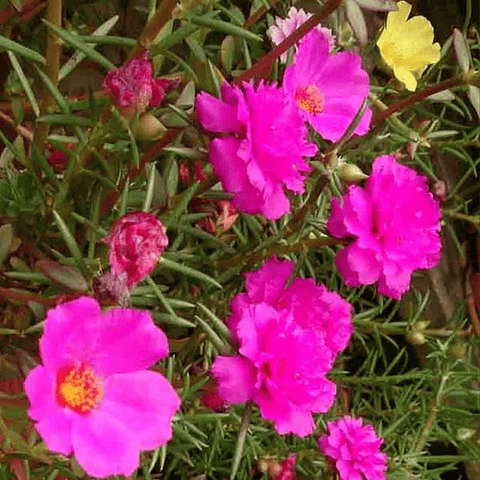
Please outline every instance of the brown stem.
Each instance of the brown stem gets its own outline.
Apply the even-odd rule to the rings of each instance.
[[[402,109],[441,91],[463,85],[466,83],[465,78],[461,76],[442,81],[438,84],[428,87],[421,91],[412,94],[400,101],[392,105],[387,109],[377,114],[373,120],[371,126],[372,130],[378,128],[384,120]]]
[[[14,300],[26,303],[31,302],[35,302],[41,304],[45,306],[55,306],[57,301],[55,298],[46,298],[40,295],[31,293],[32,294],[23,293],[11,290],[11,289],[0,287],[0,296]]]
[[[55,33],[49,31],[47,35],[46,60],[45,73],[54,85],[57,85],[59,74],[61,47],[61,41]],[[53,26],[61,27],[62,19],[62,0],[48,0],[47,9],[47,19]],[[49,124],[46,122],[38,125],[34,134],[34,142],[42,153],[48,136]],[[55,101],[48,88],[44,84],[40,99],[40,111],[41,115],[47,114],[55,102]]]
[[[17,133],[18,134],[23,137],[30,143],[33,139],[33,135],[31,131],[24,127],[20,125],[16,125],[16,122],[10,117],[4,113],[0,111],[0,119],[4,121],[15,129]]]
[[[145,49],[149,49],[152,43],[160,31],[170,18],[172,12],[176,5],[176,0],[163,0],[156,12],[148,22],[138,40],[136,48],[131,51],[130,58],[134,58]]]
[[[329,0],[323,7],[319,13],[314,15],[303,24],[276,47],[258,61],[248,70],[234,80],[232,85],[237,85],[252,78],[265,78],[269,72],[273,61],[302,38],[312,29],[317,25],[323,21],[340,6],[343,0]]]

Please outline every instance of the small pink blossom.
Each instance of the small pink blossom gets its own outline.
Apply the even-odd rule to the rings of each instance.
[[[128,277],[128,288],[132,287],[147,276],[154,268],[164,250],[168,245],[168,238],[163,225],[157,217],[149,213],[138,211],[128,213],[115,221],[110,232],[104,240],[110,247],[110,262],[115,273],[126,273]]]
[[[35,422],[36,429],[50,450],[69,456],[73,454],[87,474],[97,478],[121,474],[128,477],[138,468],[140,451],[154,449],[168,442],[172,435],[171,419],[180,407],[180,398],[170,383],[159,373],[147,369],[168,355],[168,342],[164,332],[155,325],[148,311],[115,308],[102,315],[99,304],[92,298],[83,297],[49,310],[40,342],[40,353],[43,365],[36,366],[25,379],[24,388],[30,403],[28,414]]]
[[[297,194],[304,192],[305,173],[312,169],[303,157],[315,155],[317,149],[315,145],[306,141],[307,130],[295,105],[290,102],[283,90],[273,85],[266,85],[260,82],[257,88],[244,82],[242,88],[230,86],[226,81],[221,88],[222,99],[218,99],[207,93],[197,95],[196,108],[199,120],[203,128],[210,132],[223,134],[209,143],[209,159],[225,190],[233,195],[232,204],[240,210],[250,214],[262,213],[267,219],[275,220],[290,212],[290,202],[284,191],[285,188]]]
[[[310,434],[315,427],[312,413],[326,413],[334,402],[336,391],[336,385],[326,378],[339,351],[346,347],[352,333],[351,316],[351,306],[336,294],[327,291],[323,285],[317,286],[313,280],[297,279],[286,289],[286,283],[295,265],[290,261],[279,261],[273,257],[259,271],[247,274],[246,293],[238,294],[231,302],[232,315],[228,320],[228,325],[237,344],[240,355],[230,357],[218,356],[212,366],[212,372],[217,381],[219,394],[229,403],[239,403],[252,400],[257,403],[263,417],[273,421],[276,429],[281,434],[294,433],[302,437]]]
[[[352,287],[377,283],[379,293],[398,300],[409,287],[412,273],[418,269],[427,269],[436,266],[440,259],[441,241],[439,233],[441,211],[438,203],[429,191],[426,178],[413,170],[396,162],[392,155],[384,155],[376,158],[373,164],[372,173],[366,183],[365,188],[353,185],[343,197],[343,207],[335,197],[332,201],[332,209],[327,225],[329,232],[336,238],[354,237],[354,242],[336,254],[336,265],[348,286]]]
[[[276,17],[274,22],[267,31],[267,35],[269,35],[274,45],[278,45],[308,20],[312,15],[311,13],[307,13],[302,9],[296,9],[295,7],[291,7],[286,18],[284,19]],[[335,47],[336,40],[330,29],[319,25],[315,28],[322,32],[329,42],[329,52]],[[282,63],[286,62],[288,58],[288,51],[283,53],[280,57]],[[298,43],[302,42],[303,38]]]
[[[385,480],[387,456],[379,450],[384,440],[376,436],[375,431],[371,425],[363,425],[363,418],[356,419],[349,416],[344,417],[327,423],[328,433],[318,439],[319,448],[326,456],[332,459],[339,474],[339,480]]]
[[[140,114],[144,112],[148,106],[153,107],[160,105],[167,93],[178,84],[178,81],[164,78],[154,79],[152,75],[152,66],[148,57],[148,53],[146,50],[140,57],[130,60],[126,65],[110,71],[106,75],[103,84],[103,88],[110,96],[125,117],[130,118],[134,116],[136,111]]]
[[[360,55],[353,52],[342,52],[334,54],[329,54],[329,42],[323,33],[315,29],[305,36],[303,41],[300,45],[292,63],[285,71],[283,87],[305,120],[325,139],[335,142],[341,138],[359,110],[364,100],[369,94],[369,76],[362,68]],[[371,109],[367,107],[360,122],[354,131],[355,135],[364,135],[368,132],[372,114]]]

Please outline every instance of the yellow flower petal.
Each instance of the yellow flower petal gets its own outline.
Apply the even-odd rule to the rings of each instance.
[[[398,10],[389,13],[387,19],[387,30],[394,31],[399,28],[402,28],[408,17],[412,8],[410,4],[404,1],[399,1],[397,5]]]
[[[394,65],[393,68],[395,77],[400,81],[405,84],[405,87],[410,91],[415,91],[417,84],[415,77],[412,72],[403,67],[398,67]]]

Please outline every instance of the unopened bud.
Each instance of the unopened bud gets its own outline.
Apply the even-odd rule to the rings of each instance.
[[[409,333],[408,331],[406,338],[409,343],[413,345],[422,345],[426,342],[425,336],[421,333],[417,331],[410,331]]]
[[[143,114],[139,119],[136,127],[134,131],[134,136],[137,140],[141,140],[152,141],[157,140],[163,136],[166,130],[165,126],[160,122],[157,118],[150,114]]]
[[[369,177],[356,165],[347,163],[343,163],[338,170],[339,178],[348,183],[357,183]]]

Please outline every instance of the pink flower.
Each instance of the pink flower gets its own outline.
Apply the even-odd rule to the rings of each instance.
[[[344,417],[327,423],[328,433],[320,438],[318,442],[321,451],[333,460],[339,473],[339,480],[384,480],[386,477],[385,473],[387,468],[386,464],[387,456],[379,450],[383,440],[377,436],[371,425],[363,425],[363,418],[356,419],[349,416]]]
[[[323,138],[335,142],[341,138],[359,110],[364,100],[369,95],[369,76],[362,68],[360,55],[352,52],[342,52],[330,55],[328,38],[321,32],[314,28],[304,39],[300,45],[292,63],[285,71],[283,87],[298,109],[302,116]],[[357,135],[364,135],[368,132],[372,114],[368,106],[361,120],[353,133]]]
[[[275,220],[290,212],[290,202],[284,191],[284,187],[297,194],[303,193],[305,178],[303,172],[309,172],[311,168],[303,157],[316,154],[316,146],[305,140],[307,131],[296,106],[291,104],[282,89],[261,82],[256,89],[250,83],[243,83],[243,89],[232,87],[227,83],[222,84],[222,98],[218,99],[207,93],[202,93],[197,96],[196,108],[199,120],[205,130],[224,135],[211,141],[209,149],[209,158],[216,174],[220,179],[225,190],[233,195],[232,204],[239,209],[250,214],[262,213],[267,219]]]
[[[341,206],[337,198],[332,200],[332,211],[327,223],[327,228],[334,237],[341,238],[353,236],[356,240],[337,254],[336,265],[348,286],[369,285],[378,282],[378,293],[398,300],[409,287],[412,272],[417,269],[427,269],[436,266],[440,259],[441,242],[439,233],[440,229],[440,206],[428,189],[426,177],[419,175],[408,167],[398,164],[392,155],[384,155],[376,158],[373,164],[372,173],[366,183],[366,187],[350,186]]]
[[[291,7],[286,18],[282,19],[277,16],[274,23],[267,31],[267,36],[268,34],[275,45],[278,45],[296,30],[312,16],[312,13],[307,13],[302,9],[296,9],[295,7]],[[329,42],[329,52],[335,47],[335,38],[330,29],[319,25],[315,28],[322,32]],[[282,63],[286,62],[288,58],[288,51],[283,53],[280,57]],[[303,38],[298,43],[302,42]]]
[[[107,73],[103,83],[103,88],[110,96],[125,117],[130,118],[134,116],[136,111],[140,114],[144,112],[148,106],[155,107],[161,103],[169,90],[173,88],[178,84],[177,80],[166,79],[164,78],[154,79],[152,75],[152,67],[148,57],[148,52],[146,51],[139,57],[131,60],[124,66],[118,68]]]
[[[232,315],[228,320],[228,325],[239,347],[239,355],[231,357],[218,356],[212,366],[212,372],[217,381],[219,394],[229,403],[239,403],[252,400],[258,404],[263,417],[274,422],[276,430],[281,434],[294,433],[302,437],[310,434],[315,427],[311,413],[326,413],[334,402],[336,391],[335,384],[326,378],[339,351],[346,347],[352,333],[351,316],[351,306],[336,294],[327,291],[323,285],[317,286],[313,280],[297,279],[286,289],[286,283],[294,268],[293,262],[274,259],[268,260],[259,271],[247,274],[246,293],[239,294],[231,301]]]
[[[115,221],[110,233],[104,240],[110,247],[110,262],[115,273],[126,273],[128,277],[128,288],[132,287],[147,276],[154,268],[164,250],[168,245],[168,238],[163,225],[157,217],[149,213],[138,211],[128,213]]]
[[[122,474],[129,477],[139,465],[139,451],[154,449],[168,442],[172,436],[171,419],[179,409],[181,401],[171,384],[159,373],[146,370],[168,354],[168,343],[165,334],[154,324],[149,311],[115,308],[103,315],[97,302],[91,298],[83,297],[49,310],[40,342],[40,353],[43,365],[36,366],[25,379],[24,388],[30,403],[29,416],[36,422],[35,427],[50,450],[66,455],[74,454],[78,462],[88,474],[97,478]]]

